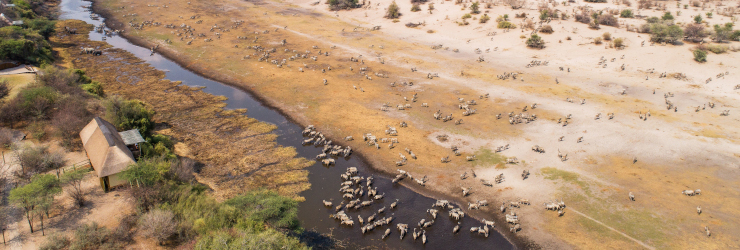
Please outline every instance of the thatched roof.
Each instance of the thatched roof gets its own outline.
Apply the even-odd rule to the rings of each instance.
[[[127,147],[120,135],[112,124],[96,116],[89,124],[84,127],[80,133],[83,145],[87,153],[91,163],[98,177],[103,177],[119,173],[135,162],[132,152]]]

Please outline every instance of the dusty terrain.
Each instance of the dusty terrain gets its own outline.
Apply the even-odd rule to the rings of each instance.
[[[600,30],[589,30],[587,25],[568,20],[550,22],[556,33],[542,35],[548,46],[541,50],[527,49],[521,36],[532,32],[515,29],[508,32],[495,28],[496,22],[459,26],[455,23],[467,11],[452,2],[434,2],[437,10],[412,13],[408,2],[398,2],[403,14],[398,23],[381,18],[390,0],[375,1],[367,8],[331,13],[324,4],[312,5],[312,1],[281,2],[224,0],[218,1],[102,1],[95,6],[112,18],[111,29],[125,29],[124,35],[145,46],[159,45],[157,51],[202,74],[248,90],[301,123],[312,124],[336,141],[350,135],[357,140],[342,143],[351,146],[381,170],[392,172],[399,168],[430,178],[423,190],[457,196],[460,203],[484,199],[502,201],[526,198],[533,204],[516,210],[521,216],[523,230],[518,233],[545,248],[702,248],[723,249],[740,247],[735,235],[740,234],[738,177],[739,140],[737,80],[738,53],[710,54],[706,64],[692,61],[691,45],[640,45],[648,36],[604,25]],[[360,139],[365,132],[382,138],[388,125],[398,128],[398,144],[394,149],[369,147]],[[528,12],[528,18],[537,18],[537,3],[532,2],[523,9],[513,10],[501,3],[490,9],[480,8],[493,18],[506,13],[518,26],[522,19],[513,19],[514,13]],[[680,23],[689,21],[693,15],[723,8],[710,1],[705,9],[689,7],[676,17],[675,2],[665,3]],[[590,43],[604,32],[626,39],[626,48],[620,50]],[[534,122],[509,125],[508,112],[537,114]],[[566,201],[565,216],[544,209],[542,203],[556,199]],[[458,97],[478,102],[475,115],[463,116]],[[397,168],[396,163],[406,147],[414,151],[419,158]],[[437,110],[463,120],[460,125],[433,119],[432,114]],[[490,188],[482,185],[480,179],[491,181],[502,172],[507,180]],[[99,72],[90,72],[104,82],[119,84],[114,76]],[[635,14],[660,17],[661,11],[639,10],[633,2]],[[568,6],[551,6],[572,15],[575,6],[587,3],[573,3]],[[715,13],[709,24],[730,22],[730,18]],[[678,111],[666,110],[664,94],[669,94]],[[680,194],[685,189],[702,189],[702,195],[689,197]],[[178,88],[174,82],[160,85],[135,85],[144,88]],[[505,72],[520,72],[518,79],[497,80]],[[548,61],[548,66],[524,67],[532,60]],[[473,187],[473,194],[461,198],[460,186]],[[409,22],[426,22],[426,26],[413,29],[403,26]],[[596,8],[627,8],[611,4],[587,4]],[[459,179],[461,173],[475,171],[478,178]],[[506,157],[518,157],[520,164],[503,164]],[[573,117],[565,127],[557,121],[571,113]],[[645,21],[619,18],[622,23],[638,25]],[[497,147],[508,144],[512,146],[500,154],[492,153]],[[518,176],[525,168],[533,174],[525,181]],[[449,147],[459,146],[463,155],[455,157]],[[272,48],[276,48],[265,61],[257,60]],[[534,144],[544,148],[545,154],[531,151]],[[485,207],[484,212],[496,213],[498,205]],[[92,58],[82,57],[79,65],[90,65]],[[309,51],[308,58],[286,59]],[[396,105],[409,103],[411,109],[397,110]],[[569,155],[566,162],[557,157],[558,151]],[[435,138],[444,134],[451,138],[443,143]],[[703,234],[705,225],[712,229],[712,237]],[[451,163],[440,163],[440,158],[450,155]],[[185,25],[195,29],[192,34],[182,31]],[[439,78],[428,79],[427,73],[439,73]],[[391,107],[386,113],[380,109],[385,102]],[[730,110],[730,116],[719,116],[721,110]],[[476,161],[465,161],[466,156],[477,155]],[[635,193],[635,202],[627,198],[628,192]],[[111,88],[122,93],[133,88]],[[680,80],[673,77],[677,72],[686,76]],[[696,206],[701,206],[704,212],[697,216]],[[401,121],[409,122],[407,128],[399,127]],[[175,137],[189,140],[185,132]],[[410,101],[415,92],[419,95],[416,102]],[[608,65],[598,64],[602,56]],[[647,120],[638,119],[649,111]],[[607,118],[607,113],[615,113],[614,119]],[[164,99],[150,99],[155,104]],[[381,30],[370,30],[380,24]]]

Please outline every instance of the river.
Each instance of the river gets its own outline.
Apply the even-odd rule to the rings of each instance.
[[[421,239],[414,241],[411,235],[413,228],[422,219],[430,220],[433,218],[426,212],[436,200],[421,195],[401,185],[391,183],[389,175],[375,171],[355,155],[348,158],[337,158],[336,166],[325,167],[318,163],[308,168],[311,188],[301,193],[307,199],[300,204],[298,216],[304,228],[323,234],[331,233],[333,238],[361,247],[391,249],[453,249],[457,248],[470,249],[511,249],[515,247],[501,235],[493,230],[487,239],[481,235],[470,233],[469,228],[480,226],[481,223],[468,216],[460,220],[461,224],[460,232],[453,235],[452,230],[456,222],[448,216],[446,210],[442,210],[433,226],[426,228],[427,244],[422,246]],[[250,94],[237,88],[205,78],[183,68],[176,63],[158,54],[150,55],[150,49],[136,46],[121,36],[106,37],[106,42],[117,48],[123,49],[144,60],[158,70],[166,72],[166,79],[177,81],[189,86],[204,86],[203,92],[228,97],[226,109],[248,109],[246,115],[264,122],[275,124],[278,128],[273,132],[279,135],[277,142],[282,145],[296,147],[299,156],[312,159],[321,152],[321,148],[300,145],[303,138],[301,134],[302,128],[275,110],[265,106]],[[394,218],[390,226],[381,227],[363,235],[358,224],[353,227],[339,226],[339,222],[328,216],[334,211],[323,206],[322,200],[333,200],[336,205],[342,198],[339,190],[341,181],[340,174],[345,172],[347,167],[357,167],[361,177],[374,176],[373,186],[377,188],[379,194],[385,194],[385,198],[381,202],[357,211],[353,210],[347,212],[355,221],[358,214],[366,218],[385,205],[386,212],[377,217],[391,216]],[[92,2],[79,0],[61,0],[61,19],[78,19],[97,26],[105,19],[93,20],[90,15],[92,10],[83,6],[90,6]],[[403,240],[399,239],[400,234],[395,227],[396,223],[409,224],[409,233]],[[93,31],[89,34],[91,40],[102,41],[104,34]],[[380,240],[386,228],[391,228],[392,232],[389,238]],[[388,205],[398,199],[398,208],[391,210]]]

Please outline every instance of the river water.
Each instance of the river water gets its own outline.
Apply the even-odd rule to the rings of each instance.
[[[470,227],[480,227],[481,223],[467,216],[461,220],[460,233],[452,235],[452,229],[457,222],[450,218],[445,210],[441,211],[433,226],[426,228],[427,244],[422,246],[421,239],[414,241],[411,235],[413,228],[422,219],[431,220],[432,218],[426,211],[436,201],[390,181],[391,176],[373,170],[356,156],[336,159],[336,166],[325,167],[318,163],[308,168],[311,188],[299,194],[307,199],[300,204],[298,216],[304,228],[323,234],[331,233],[333,238],[350,243],[354,247],[392,249],[508,249],[515,248],[501,235],[492,231],[488,238],[469,232]],[[312,159],[321,152],[321,148],[300,145],[303,138],[301,134],[302,128],[275,110],[265,106],[245,91],[205,78],[185,69],[159,54],[150,55],[150,49],[136,46],[121,36],[106,37],[106,42],[117,48],[123,49],[144,60],[159,70],[166,72],[166,79],[180,81],[189,86],[204,86],[203,92],[228,97],[226,109],[234,109],[247,108],[246,115],[264,122],[275,124],[278,128],[273,132],[279,135],[277,142],[282,145],[295,147],[301,157]],[[377,188],[379,194],[385,194],[385,198],[379,203],[364,208],[359,211],[353,210],[346,212],[356,221],[354,227],[339,226],[339,222],[328,216],[334,211],[323,206],[322,200],[332,200],[335,205],[342,199],[339,189],[341,181],[340,174],[344,173],[347,167],[358,167],[360,177],[374,176],[373,186]],[[86,6],[90,6],[92,2],[79,0],[62,0],[60,19],[78,19],[97,26],[105,19],[93,20],[90,15],[91,11]],[[362,235],[357,218],[358,213],[365,219],[383,206],[387,207],[386,212],[377,217],[393,216],[392,226],[380,227],[369,233]],[[409,232],[403,240],[399,239],[400,234],[395,227],[396,223],[409,224]],[[99,41],[103,40],[103,34],[92,31],[89,39]],[[380,239],[387,227],[393,231],[385,240]],[[390,210],[389,205],[398,199],[397,209]]]

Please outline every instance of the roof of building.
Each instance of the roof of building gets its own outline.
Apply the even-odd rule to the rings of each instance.
[[[123,141],[125,145],[133,145],[139,143],[145,142],[145,141],[142,136],[139,132],[138,129],[134,129],[126,131],[120,132],[119,133],[119,134]]]
[[[91,163],[98,177],[103,177],[119,173],[135,162],[133,154],[126,146],[123,140],[113,125],[99,117],[96,117],[87,125],[81,130],[80,135],[84,147],[87,153]]]

